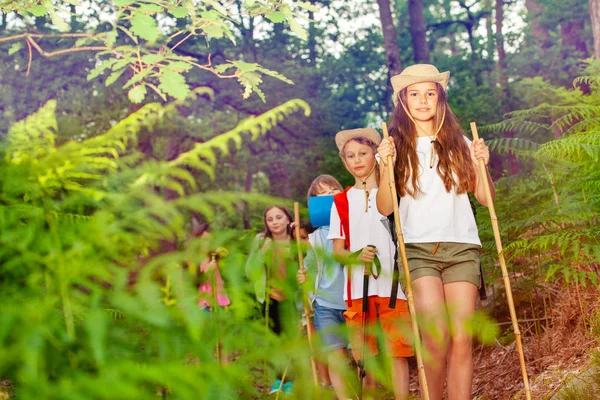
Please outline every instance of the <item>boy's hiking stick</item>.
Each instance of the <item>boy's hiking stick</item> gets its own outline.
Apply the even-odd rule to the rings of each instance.
[[[360,384],[360,394],[359,399],[363,399],[364,395],[364,379],[366,375],[365,362],[367,336],[366,329],[367,331],[368,311],[369,311],[368,306],[369,279],[371,272],[371,263],[366,262],[364,263],[363,286],[362,309],[362,336],[361,359],[358,363]],[[368,247],[375,247],[371,245],[368,245]]]
[[[305,270],[303,255],[300,243],[300,226],[299,207],[298,202],[294,202],[294,209],[295,231],[298,255],[299,269],[303,271]],[[312,324],[310,318],[310,307],[308,293],[307,291],[303,290],[303,296],[304,312],[306,320],[307,336],[311,353],[313,352],[312,335]],[[313,382],[316,388],[319,384],[316,363],[312,353],[310,358]]]
[[[395,228],[397,237],[406,285],[406,296],[410,314],[415,346],[415,352],[417,363],[420,387],[423,400],[429,400],[429,395],[424,367],[423,363],[421,339],[419,335],[419,331],[413,297],[412,285],[402,230],[398,205],[398,200],[395,181],[392,156],[390,155],[387,160],[388,165],[389,183],[392,198]],[[385,139],[389,137],[387,126],[386,122],[382,122],[383,135]]]
[[[484,160],[479,159],[479,173],[480,177],[483,181],[485,189],[485,194],[490,215],[499,261],[501,267],[508,305],[515,337],[526,397],[527,400],[531,400],[531,394],[525,362],[523,349],[521,341],[521,335],[518,324],[512,293],[511,285],[503,252],[502,244],[499,230],[498,219],[496,215],[488,180],[486,168]],[[479,139],[476,123],[471,121],[470,127],[475,140]]]

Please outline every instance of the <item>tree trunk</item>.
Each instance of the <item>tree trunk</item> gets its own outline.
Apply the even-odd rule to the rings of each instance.
[[[495,8],[496,26],[496,48],[498,55],[498,68],[499,80],[501,87],[501,99],[502,110],[504,114],[508,113],[511,110],[508,104],[509,94],[509,87],[506,64],[506,56],[504,46],[504,39],[502,31],[503,21],[503,12],[504,0],[496,0]],[[520,167],[519,162],[515,155],[511,151],[508,154],[507,164],[508,170],[510,175],[517,175],[520,171]],[[508,131],[504,133],[504,138],[511,138],[515,136],[514,131]]]
[[[315,24],[314,17],[314,12],[309,10],[308,14],[309,22],[308,33],[307,44],[309,51],[309,58],[308,62],[312,67],[316,66],[317,51],[316,48],[316,38],[318,34]],[[314,0],[310,0],[311,5],[314,5]]]
[[[414,59],[416,63],[429,63],[430,61],[429,50],[426,38],[426,28],[424,19],[423,0],[408,0],[408,6],[410,22],[410,29],[412,40]]]
[[[398,75],[402,70],[402,63],[398,46],[396,30],[393,23],[393,19],[391,14],[390,1],[388,0],[376,0],[379,6],[379,10],[382,27],[385,52],[390,76]]]
[[[499,80],[501,87],[501,101],[503,113],[506,113],[510,111],[507,103],[509,95],[509,92],[506,62],[506,56],[504,46],[504,39],[502,31],[503,21],[503,10],[504,0],[496,0],[495,11],[496,21],[496,48],[498,55],[498,70]]]
[[[469,46],[471,50],[471,57],[472,69],[475,80],[476,86],[481,86],[483,82],[482,82],[479,58],[477,51],[477,47],[475,43],[474,33],[473,28],[475,27],[471,24],[467,24],[466,26],[468,38]]]
[[[566,22],[561,25],[561,39],[562,48],[568,50],[570,54],[572,54],[571,50],[574,49],[577,54],[575,56],[578,58],[587,58],[589,55],[585,41],[585,22],[583,15],[579,20]]]
[[[525,5],[528,13],[527,19],[531,30],[531,34],[534,39],[534,43],[540,50],[548,48],[551,45],[549,31],[547,27],[541,24],[541,16],[543,12],[543,5],[536,0],[525,0]]]
[[[491,13],[485,20],[486,29],[487,37],[486,46],[487,56],[489,60],[494,60],[495,40],[493,28],[494,26],[493,14]],[[486,0],[484,6],[487,10],[492,8],[491,0]]]
[[[591,18],[591,24],[594,42],[594,56],[596,60],[600,60],[600,0],[589,0],[589,10]]]

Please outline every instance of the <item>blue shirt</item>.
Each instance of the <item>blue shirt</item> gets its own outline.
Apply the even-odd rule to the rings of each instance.
[[[313,247],[313,251],[309,251],[306,262],[307,267],[314,270],[317,265],[317,276],[315,301],[321,306],[341,310],[346,310],[346,305],[343,298],[344,294],[344,276],[343,267],[333,259],[333,240],[328,240],[328,238],[330,226],[325,226],[318,228],[312,235],[315,243],[310,242]],[[320,252],[324,257],[318,256],[315,250]]]

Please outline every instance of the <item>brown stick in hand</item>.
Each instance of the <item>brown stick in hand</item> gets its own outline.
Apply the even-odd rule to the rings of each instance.
[[[513,300],[511,285],[504,256],[497,217],[495,211],[494,205],[487,175],[487,172],[484,160],[480,158],[479,163],[479,174],[484,184],[485,194],[492,224],[493,231],[504,283],[508,305],[516,342],[524,387],[527,400],[531,400],[531,390],[529,385],[522,344],[521,341],[521,333],[519,327]],[[479,139],[476,123],[471,121],[470,126],[475,140]]]

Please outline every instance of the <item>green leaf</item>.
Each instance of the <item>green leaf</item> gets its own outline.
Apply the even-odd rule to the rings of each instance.
[[[148,41],[153,42],[157,40],[160,34],[157,24],[156,20],[152,16],[138,12],[136,12],[133,17],[131,21],[131,32],[139,37]]]
[[[116,29],[114,30],[113,30],[106,32],[105,37],[105,45],[108,47],[113,47],[116,42],[117,36],[118,38],[118,33]]]
[[[160,6],[155,4],[142,4],[139,9],[143,11],[147,11],[153,13],[157,13],[163,11],[163,7]]]
[[[117,28],[121,30],[136,44],[138,44],[139,41],[137,36],[133,35],[129,30],[121,26],[117,26]]]
[[[146,85],[140,85],[131,89],[128,93],[128,97],[132,103],[138,104],[142,102],[146,96],[147,90],[145,86]]]
[[[183,7],[179,7],[169,10],[169,13],[173,15],[174,17],[179,18],[184,18],[190,15],[187,9]]]
[[[137,0],[114,0],[114,4],[119,7],[126,6],[133,4],[137,2]]]
[[[302,1],[294,4],[297,5],[297,6],[306,10],[314,12],[318,12],[318,8],[314,5],[309,2],[304,2]]]
[[[202,18],[209,19],[207,20],[213,21],[217,21],[221,19],[221,17],[217,12],[213,10],[209,10],[201,13]]]
[[[288,22],[293,33],[294,33],[300,38],[303,40],[307,40],[308,36],[307,31],[292,18],[288,18]]]
[[[93,39],[91,38],[81,38],[76,41],[74,46],[77,47],[79,47],[87,45],[93,42]]]
[[[126,70],[126,68],[122,68],[122,69],[112,72],[108,77],[105,82],[105,86],[109,86],[115,82]]]
[[[12,44],[8,51],[8,55],[11,55],[15,53],[20,50],[23,46],[24,45],[20,42],[19,42]]]
[[[173,61],[169,63],[169,69],[175,70],[178,72],[185,72],[189,70],[193,67],[191,64],[181,61]]]
[[[37,5],[37,6],[27,9],[27,11],[31,13],[33,16],[38,17],[42,17],[46,15],[48,11],[46,8],[40,5]]]
[[[273,13],[264,15],[268,18],[268,19],[274,23],[281,23],[285,21],[287,19],[285,14],[282,13],[278,11]]]
[[[141,72],[135,74],[123,87],[123,89],[125,89],[132,85],[141,81],[146,77],[154,72],[154,71],[150,69],[146,69]]]
[[[219,73],[220,74],[224,73],[224,72],[233,67],[234,67],[234,65],[230,63],[225,63],[227,64],[221,64],[215,67],[214,68],[215,72]]]
[[[52,23],[54,24],[59,31],[64,32],[65,32],[69,31],[70,27],[68,23],[56,13],[53,9],[49,9],[48,12],[51,18]]]
[[[147,64],[152,64],[157,63],[163,60],[164,60],[164,56],[157,54],[147,54],[142,57],[142,61]]]
[[[183,99],[188,95],[190,91],[189,87],[186,82],[184,77],[179,73],[169,69],[165,69],[160,77],[160,82],[159,89],[171,96],[177,99]]]
[[[89,72],[87,76],[87,80],[89,81],[96,78],[97,77],[102,74],[105,70],[109,68],[114,64],[116,60],[115,59],[111,59],[106,61],[105,61],[98,65]]]

